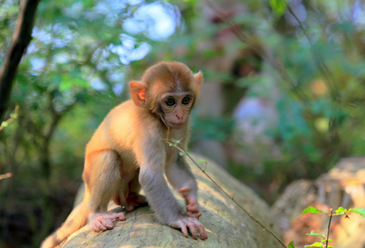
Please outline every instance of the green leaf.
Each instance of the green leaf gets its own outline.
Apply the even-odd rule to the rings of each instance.
[[[303,247],[323,247],[322,243],[318,242],[316,242],[310,245],[306,245]]]
[[[288,247],[286,248],[296,248],[294,245],[294,241],[291,241],[288,245]]]
[[[307,207],[307,208],[303,210],[302,215],[306,213],[322,213],[327,215],[327,213],[315,208],[311,206]]]
[[[4,121],[3,121],[1,125],[1,126],[6,127],[8,126],[8,123]]]
[[[269,3],[275,14],[280,15],[280,16],[284,14],[287,7],[287,3],[286,0],[270,0]]]
[[[319,234],[315,232],[312,230],[311,233],[305,235],[317,236],[322,237],[324,240],[325,238],[325,236],[321,234]]]
[[[365,209],[363,208],[356,208],[354,209],[350,209],[349,212],[353,212],[359,214],[363,217],[365,217]]]
[[[179,152],[180,157],[181,156],[184,156],[185,154],[185,152]]]
[[[207,161],[203,159],[200,159],[199,162],[201,162],[205,163]]]
[[[336,214],[341,215],[342,215],[348,212],[348,210],[342,207],[339,207],[336,211],[335,209]]]
[[[60,91],[62,92],[72,88],[72,82],[64,80],[64,81],[61,82],[59,88]]]
[[[324,239],[320,241],[322,242],[322,243],[327,241],[327,239]],[[330,242],[334,241],[332,239],[328,239],[329,243]]]

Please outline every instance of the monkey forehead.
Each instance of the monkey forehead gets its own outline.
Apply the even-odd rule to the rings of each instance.
[[[178,99],[181,98],[188,96],[186,97],[194,98],[194,96],[193,92],[189,91],[187,92],[171,92],[160,95],[159,99],[162,100],[160,99],[165,99],[172,96],[173,97]]]
[[[184,95],[185,94],[193,94],[194,90],[193,88],[192,90],[189,84],[181,84],[174,81],[168,81],[156,80],[154,84],[152,84],[149,90],[151,94],[151,95],[158,96],[175,93],[178,94]]]

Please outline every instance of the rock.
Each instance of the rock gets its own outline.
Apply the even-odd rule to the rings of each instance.
[[[181,248],[188,247],[201,248],[199,247],[259,248],[266,247],[271,248],[282,247],[269,233],[264,231],[261,227],[246,215],[229,197],[225,195],[193,164],[189,161],[191,167],[195,175],[198,182],[199,191],[198,196],[203,216],[199,219],[204,225],[208,233],[208,239],[204,241],[200,240],[195,240],[191,237],[185,238],[180,231],[159,223],[154,216],[149,207],[142,207],[126,214],[126,221],[122,221],[118,222],[114,229],[100,233],[96,233],[90,230],[86,226],[73,234],[60,246],[64,248],[77,247],[106,247],[110,248],[133,247],[177,247]],[[234,199],[250,212],[257,219],[280,237],[280,232],[278,226],[275,222],[275,218],[270,213],[268,205],[261,199],[249,188],[239,182],[213,162],[207,161],[206,171],[225,191],[233,193],[235,190]],[[110,207],[115,211],[121,209],[111,204]],[[194,155],[195,161],[199,161],[203,157]],[[205,162],[197,162],[204,168]],[[183,199],[179,198],[181,205],[183,205]],[[81,194],[77,197],[81,200]]]
[[[313,230],[317,233],[326,234],[329,218],[323,214],[300,214],[307,207],[312,206],[328,213],[330,208],[337,210],[340,206],[347,209],[354,208],[364,208],[365,204],[365,157],[342,158],[335,167],[331,169],[328,173],[324,174],[314,181],[306,180],[295,181],[286,188],[284,192],[273,206],[273,213],[280,221],[280,226],[284,233],[284,241],[287,243],[294,239],[295,246],[302,247],[311,243],[320,241],[318,237],[305,235]],[[330,237],[333,241],[329,245],[336,247],[361,248],[365,247],[365,218],[353,213],[347,219],[343,216],[332,218]]]

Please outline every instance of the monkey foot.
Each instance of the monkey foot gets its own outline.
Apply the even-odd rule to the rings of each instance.
[[[104,231],[113,228],[118,220],[124,220],[126,219],[123,213],[95,213],[90,216],[89,226],[93,231],[98,232]]]
[[[130,194],[127,198],[127,212],[133,211],[135,207],[146,206],[148,204],[147,201],[146,197],[142,196],[143,195],[134,194]]]

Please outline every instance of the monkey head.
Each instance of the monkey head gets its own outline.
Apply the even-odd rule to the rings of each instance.
[[[190,111],[194,105],[199,95],[199,91],[202,80],[202,73],[200,72],[193,74],[191,70],[184,64],[179,62],[161,62],[147,69],[140,82],[130,82],[130,89],[133,101],[136,106],[145,108],[152,114],[158,117],[164,124],[167,128],[182,128],[189,118]]]

